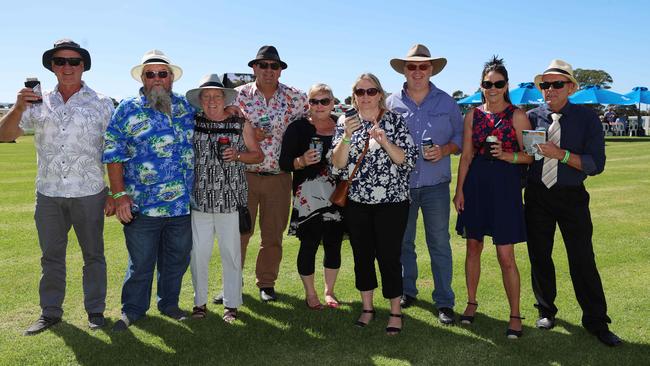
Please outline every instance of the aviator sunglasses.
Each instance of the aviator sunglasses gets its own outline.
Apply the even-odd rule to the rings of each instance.
[[[554,89],[560,89],[564,88],[565,85],[569,83],[573,83],[570,81],[556,81],[552,82],[543,82],[539,83],[539,87],[544,90],[546,90],[552,87]]]
[[[407,70],[412,71],[416,71],[414,70],[419,69],[420,71],[424,71],[428,70],[431,65],[429,64],[418,64],[420,65],[412,64],[407,64],[406,66]]]
[[[72,58],[56,57],[52,57],[52,62],[55,66],[59,66],[59,67],[63,66],[67,63],[69,65],[73,67],[79,66],[83,59],[79,58]]]
[[[257,62],[258,67],[261,69],[265,70],[269,68],[269,66],[272,70],[276,70],[280,69],[281,65],[279,63],[275,63]]]
[[[506,86],[507,81],[505,80],[501,80],[494,82],[494,83],[490,81],[482,81],[481,86],[485,89],[491,89],[493,86],[497,88],[497,89],[501,89]]]
[[[375,88],[371,88],[365,89],[358,88],[354,90],[354,94],[359,97],[366,95],[371,96],[371,97],[376,95],[379,93],[379,89]]]
[[[331,100],[330,98],[324,98],[322,99],[309,99],[308,101],[310,105],[318,105],[319,103],[324,106],[326,106],[330,104]]]
[[[157,75],[160,79],[164,79],[168,77],[169,73],[170,72],[166,71],[162,70],[164,71],[157,71],[159,72],[152,71],[148,71],[144,73],[144,74],[147,79],[154,79]]]

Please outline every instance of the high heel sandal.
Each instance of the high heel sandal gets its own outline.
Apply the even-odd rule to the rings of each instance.
[[[403,328],[391,327],[390,326],[385,328],[387,335],[396,335],[400,333],[402,329]],[[404,318],[403,314],[396,314],[390,313],[390,317],[402,318],[402,325],[403,327],[403,318]]]
[[[361,313],[372,314],[368,322],[372,321],[373,320],[376,313],[376,310],[374,309],[369,310],[363,309]],[[354,324],[355,326],[363,328],[364,327],[368,325],[368,323],[365,323],[360,320],[357,320]]]
[[[520,330],[516,330],[509,328],[507,329],[506,333],[506,337],[509,339],[517,339],[523,336],[523,323],[522,325],[522,329]],[[510,318],[513,319],[517,319],[521,320],[525,319],[524,317],[516,316],[511,315]]]
[[[474,315],[461,315],[459,318],[461,324],[469,325],[473,323],[475,317],[476,309],[475,310]],[[476,307],[477,308],[478,307],[478,303],[468,301],[467,304],[468,305],[472,305]]]

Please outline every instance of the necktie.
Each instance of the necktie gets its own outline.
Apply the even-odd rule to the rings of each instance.
[[[542,172],[542,182],[547,188],[551,188],[557,182],[557,178],[558,160],[545,157],[544,160]],[[548,141],[553,143],[559,147],[560,146],[561,130],[559,121],[562,115],[558,113],[552,113],[551,117],[553,121],[548,130]]]

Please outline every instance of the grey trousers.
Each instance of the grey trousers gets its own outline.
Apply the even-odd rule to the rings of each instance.
[[[81,248],[84,262],[83,275],[84,307],[88,313],[102,313],[105,309],[105,303],[107,282],[103,235],[104,219],[104,206],[107,195],[107,188],[99,193],[91,196],[77,198],[70,198],[50,197],[37,193],[35,214],[34,216],[42,254],[41,260],[42,274],[39,287],[40,303],[42,310],[42,315],[49,317],[61,317],[63,313],[62,305],[65,296],[66,282],[66,252],[69,230],[73,227]]]

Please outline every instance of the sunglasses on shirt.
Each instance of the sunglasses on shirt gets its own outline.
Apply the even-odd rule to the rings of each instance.
[[[322,99],[309,99],[308,101],[310,105],[318,105],[319,103],[324,106],[326,106],[330,104],[331,100],[330,98],[324,98]]]
[[[279,70],[281,66],[279,63],[274,63],[276,62],[271,63],[261,62],[257,62],[258,67],[261,69],[265,70],[269,68],[269,67],[273,70]]]
[[[375,88],[371,88],[365,89],[358,88],[354,90],[354,94],[359,97],[366,95],[371,96],[371,97],[376,95],[379,93],[379,89]]]
[[[495,82],[487,81],[482,81],[481,86],[485,89],[491,89],[493,86],[497,88],[498,89],[502,89],[507,83],[507,81],[505,80],[500,80]]]
[[[573,83],[570,81],[556,81],[552,82],[543,82],[539,83],[539,87],[543,90],[546,90],[552,87],[554,89],[560,89],[564,88],[565,85],[569,83]]]
[[[145,77],[148,79],[153,79],[157,76],[158,78],[163,79],[167,78],[170,72],[162,70],[164,71],[148,71],[144,73]]]
[[[412,64],[407,64],[406,66],[407,70],[412,71],[414,71],[418,69],[421,71],[425,71],[428,70],[431,65],[429,64],[418,64],[420,65]]]
[[[53,57],[52,59],[52,63],[56,66],[61,67],[67,64],[73,67],[79,66],[83,60],[81,59],[83,58],[71,58],[57,57]]]

